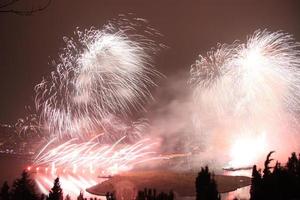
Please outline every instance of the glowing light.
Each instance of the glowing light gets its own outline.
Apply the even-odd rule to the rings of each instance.
[[[299,133],[300,84],[300,45],[295,41],[291,35],[280,32],[256,31],[253,35],[249,36],[245,43],[236,42],[230,45],[219,45],[216,49],[212,49],[206,56],[199,56],[199,58],[191,67],[191,75],[190,82],[194,90],[195,115],[193,120],[196,131],[201,133],[203,143],[207,145],[210,152],[217,152],[219,148],[226,148],[224,152],[224,156],[230,154],[231,158],[231,165],[239,167],[244,164],[247,165],[256,163],[259,158],[263,158],[270,150],[286,151],[282,148],[287,148],[287,144],[292,141],[297,137],[295,133]],[[300,145],[296,145],[291,151],[297,151]],[[261,135],[256,135],[262,131],[266,131]],[[241,129],[245,130],[247,134],[244,134]],[[273,140],[268,144],[265,142],[270,140]],[[225,140],[227,144],[222,144]],[[233,145],[231,141],[235,141]]]
[[[267,152],[268,148],[267,147],[266,134],[264,133],[258,134],[260,135],[255,135],[251,133],[242,133],[237,136],[232,145],[230,151],[230,155],[231,161],[229,162],[229,166],[239,167],[250,166],[251,166],[258,161],[261,157],[263,155]]]
[[[88,188],[97,184],[97,183],[103,181],[101,180],[97,180],[97,178],[89,175],[87,174],[83,176],[74,174],[61,174],[60,176],[59,174],[60,180],[60,184],[64,191],[64,196],[69,195],[73,198],[76,198],[79,194],[79,193],[84,191]],[[41,192],[45,193],[43,194],[48,194],[50,189],[53,187],[53,180],[59,175],[49,175],[41,173],[37,173],[36,175],[35,173],[35,181],[37,185]],[[87,193],[83,196],[90,198],[90,197],[94,197],[96,196]]]

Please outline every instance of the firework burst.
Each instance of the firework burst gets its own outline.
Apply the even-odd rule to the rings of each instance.
[[[41,120],[44,125],[48,127],[49,132],[59,136],[60,138],[67,137],[84,137],[94,131],[99,129],[106,130],[103,126],[103,121],[107,120],[111,115],[122,116],[127,116],[134,110],[142,110],[145,102],[151,99],[150,87],[155,85],[154,78],[161,75],[152,68],[152,57],[159,48],[152,40],[135,33],[136,29],[141,27],[128,22],[123,21],[116,26],[111,22],[101,30],[93,28],[83,31],[77,30],[74,38],[65,38],[66,47],[63,51],[57,64],[55,63],[56,70],[51,73],[51,77],[44,79],[41,83],[36,86],[36,105],[37,109],[41,114]],[[147,29],[147,33],[156,33],[150,29]]]
[[[197,108],[196,119],[197,126],[208,135],[212,135],[213,140],[225,134],[232,141],[241,136],[248,138],[258,138],[267,137],[263,144],[259,144],[264,151],[260,151],[260,154],[266,154],[268,150],[278,149],[280,145],[283,145],[282,141],[274,141],[274,138],[282,138],[283,133],[288,138],[295,132],[298,125],[297,117],[300,104],[300,47],[299,43],[295,42],[291,35],[281,32],[270,32],[265,30],[263,31],[257,31],[247,39],[247,43],[242,43],[236,42],[231,45],[219,45],[217,49],[213,49],[206,57],[201,56],[191,68],[191,77],[190,81],[194,88],[194,97]],[[246,163],[236,158],[236,148],[241,146],[233,142],[231,145],[235,152],[231,154],[232,163],[245,165],[254,163]],[[272,140],[271,149],[265,148],[267,146],[266,142]],[[243,149],[243,152],[256,152],[248,149]],[[247,139],[246,141],[257,141],[254,139]],[[256,162],[258,157],[254,160],[249,162]],[[217,146],[226,144],[215,144]],[[249,146],[255,145],[255,142]],[[247,145],[242,145],[246,148]]]

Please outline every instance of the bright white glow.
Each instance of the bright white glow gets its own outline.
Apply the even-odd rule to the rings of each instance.
[[[53,175],[45,173],[36,173],[34,178],[36,183],[38,187],[42,193],[47,194],[49,193],[49,191],[53,186],[54,179],[59,175],[61,187],[63,188],[63,194],[64,196],[69,195],[72,199],[76,199],[80,192],[84,192],[88,188],[93,186],[102,181],[102,179],[98,179],[98,178],[89,174],[82,176],[84,175],[70,174],[55,174]],[[85,198],[95,197],[95,196],[85,192],[84,196]]]
[[[266,135],[267,134],[263,133],[257,135],[246,133],[247,134],[243,133],[237,136],[230,148],[230,153],[229,151],[231,161],[229,162],[229,166],[240,167],[251,166],[259,160],[261,155],[263,155],[267,152],[268,148],[267,147]]]
[[[269,151],[287,152],[287,148],[292,151],[297,151],[300,145],[290,147],[290,141],[295,141],[299,133],[300,83],[300,46],[291,35],[280,32],[257,31],[244,43],[236,42],[230,45],[220,45],[205,56],[200,55],[198,60],[191,66],[191,77],[190,82],[193,86],[194,91],[195,115],[193,122],[197,133],[201,133],[203,143],[209,148],[209,153],[224,153],[223,157],[231,156],[230,167],[244,167],[240,165],[251,165],[257,163],[259,159],[263,159]],[[265,131],[263,135],[258,135],[261,131]],[[269,144],[265,143],[272,140]]]

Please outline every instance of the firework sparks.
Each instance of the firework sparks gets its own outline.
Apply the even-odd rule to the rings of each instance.
[[[221,45],[216,49],[208,53],[207,57],[201,56],[191,68],[191,77],[190,81],[194,87],[194,94],[197,111],[195,121],[203,134],[209,135],[214,139],[222,137],[225,141],[227,137],[236,142],[228,142],[230,147],[225,144],[221,144],[217,142],[213,145],[218,148],[223,145],[225,148],[230,149],[231,164],[237,167],[247,164],[252,164],[271,150],[280,148],[283,144],[283,135],[287,138],[291,138],[296,131],[298,124],[297,118],[300,102],[300,49],[299,43],[296,43],[291,35],[280,32],[257,31],[251,36],[250,36],[245,44],[236,42],[231,45]],[[244,157],[253,158],[250,163],[245,161]],[[293,145],[288,145],[292,148],[298,147]],[[267,140],[272,145],[268,146]],[[214,142],[208,142],[210,145]],[[258,148],[256,151],[252,148]],[[288,150],[281,150],[285,152]]]
[[[42,123],[49,129],[49,132],[59,136],[59,138],[70,137],[84,137],[93,131],[98,130],[105,130],[103,121],[107,120],[111,115],[122,116],[126,116],[134,110],[142,110],[145,102],[151,99],[150,87],[155,85],[154,78],[161,75],[152,68],[152,56],[158,48],[152,40],[140,35],[131,33],[135,31],[135,26],[131,23],[122,21],[117,28],[112,22],[100,30],[92,28],[83,32],[77,31],[74,38],[64,38],[67,45],[60,57],[58,64],[55,64],[56,70],[52,72],[51,77],[44,79],[41,83],[36,86],[36,108],[40,111]]]
[[[26,106],[25,109],[26,113],[24,117],[18,118],[16,122],[13,124],[1,124],[0,122],[0,126],[3,127],[11,129],[16,135],[17,136],[21,138],[26,138],[32,136],[30,137],[37,136],[41,136],[40,133],[41,128],[39,122],[38,115],[34,112],[32,110],[30,107],[31,106]]]
[[[155,159],[162,159],[154,152],[158,142],[148,139],[141,139],[143,134],[148,127],[148,120],[140,119],[132,123],[127,119],[132,112],[143,110],[145,102],[152,98],[149,88],[156,86],[155,79],[161,75],[152,66],[152,58],[159,48],[150,37],[158,34],[154,29],[146,27],[143,33],[148,37],[137,34],[137,28],[139,32],[144,27],[139,23],[144,22],[137,18],[138,24],[122,19],[117,22],[110,23],[101,30],[93,28],[83,31],[77,30],[74,38],[64,38],[66,45],[58,62],[54,63],[55,69],[50,76],[35,87],[36,92],[35,105],[40,115],[41,123],[54,138],[47,143],[35,157],[32,168],[37,171],[36,182],[42,191],[46,191],[52,183],[48,180],[56,176],[62,177],[62,185],[67,190],[79,191],[94,184],[94,175],[110,175],[129,170],[138,164]],[[94,136],[94,132],[103,134]]]
[[[72,139],[60,145],[53,148],[50,148],[55,139],[51,140],[37,155],[33,162],[35,167],[43,166],[45,170],[51,171],[53,173],[59,173],[58,170],[62,173],[68,172],[77,173],[78,170],[85,171],[92,173],[97,173],[114,174],[123,171],[127,171],[137,164],[156,159],[160,159],[160,157],[156,155],[155,148],[159,144],[156,142],[150,141],[150,139],[145,139],[131,145],[120,144],[125,137],[121,138],[114,145],[102,145],[97,142],[97,138],[102,136],[100,135],[86,142],[80,142],[76,139]]]
[[[127,136],[121,141],[131,143],[140,140],[149,127],[148,119],[142,118],[134,122],[129,123],[125,123],[124,120],[122,120],[113,115],[108,115],[105,119],[101,121],[103,127],[105,127],[105,131],[101,137],[99,138],[99,142],[104,143],[108,143],[108,142],[112,143],[120,139],[120,137]]]
[[[102,179],[97,179],[96,177],[88,175],[89,174],[61,174],[60,176],[60,180],[61,186],[64,190],[64,196],[68,195],[74,198],[78,197],[79,193],[84,191],[88,188],[92,186],[97,184]],[[53,181],[57,176],[56,174],[54,175],[48,173],[38,172],[35,175],[35,181],[37,186],[43,194],[48,194],[50,189],[53,187]],[[88,197],[94,197],[96,196],[87,193],[83,196]]]
[[[130,145],[126,145],[121,143],[125,138],[125,136],[112,145],[106,145],[100,144],[97,140],[103,135],[99,135],[86,142],[82,142],[79,140],[74,138],[58,146],[52,147],[57,140],[56,138],[53,139],[46,144],[36,156],[33,162],[33,165],[28,167],[27,170],[36,172],[35,179],[37,185],[42,192],[47,193],[53,184],[53,180],[58,176],[60,177],[61,184],[66,193],[75,197],[79,194],[80,191],[85,191],[85,189],[92,186],[101,181],[101,179],[97,180],[97,175],[104,176],[113,175],[122,172],[131,170],[134,167],[140,164],[150,161],[162,159],[166,158],[158,155],[156,151],[158,144],[159,143],[149,139],[145,139]]]

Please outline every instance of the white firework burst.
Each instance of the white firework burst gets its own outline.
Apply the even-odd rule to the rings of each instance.
[[[135,33],[136,26],[131,23],[122,21],[118,27],[111,22],[101,30],[93,28],[83,31],[76,31],[75,38],[64,38],[67,45],[60,57],[58,64],[55,64],[56,70],[52,72],[51,77],[44,79],[41,83],[36,86],[36,106],[41,114],[41,121],[48,129],[53,134],[58,134],[61,138],[78,136],[82,137],[100,129],[105,129],[102,121],[107,119],[110,115],[123,116],[127,116],[134,110],[142,110],[145,103],[152,98],[150,91],[151,86],[156,86],[154,79],[161,75],[152,66],[152,57],[159,48],[154,41],[143,36]]]
[[[217,143],[218,134],[224,139],[222,135],[227,134],[226,138],[233,141],[235,137],[242,138],[260,138],[263,133],[267,139],[263,141],[273,140],[272,142],[264,143],[264,151],[259,154],[267,153],[267,151],[280,148],[280,145],[284,147],[282,135],[289,139],[297,131],[299,110],[300,106],[300,46],[291,35],[281,32],[270,32],[266,30],[262,31],[258,30],[248,38],[246,43],[236,42],[232,45],[219,45],[218,48],[209,52],[207,57],[200,56],[200,59],[191,68],[191,81],[193,84],[196,109],[196,124],[198,128],[207,135],[211,135]],[[248,148],[240,151],[243,152],[251,152]],[[238,163],[237,158],[231,158],[236,161],[233,163]],[[274,138],[282,138],[279,141]],[[245,141],[257,141],[249,139]],[[290,144],[291,148],[296,148]],[[259,156],[265,155],[257,155],[255,159]],[[222,144],[214,144],[217,146]]]

